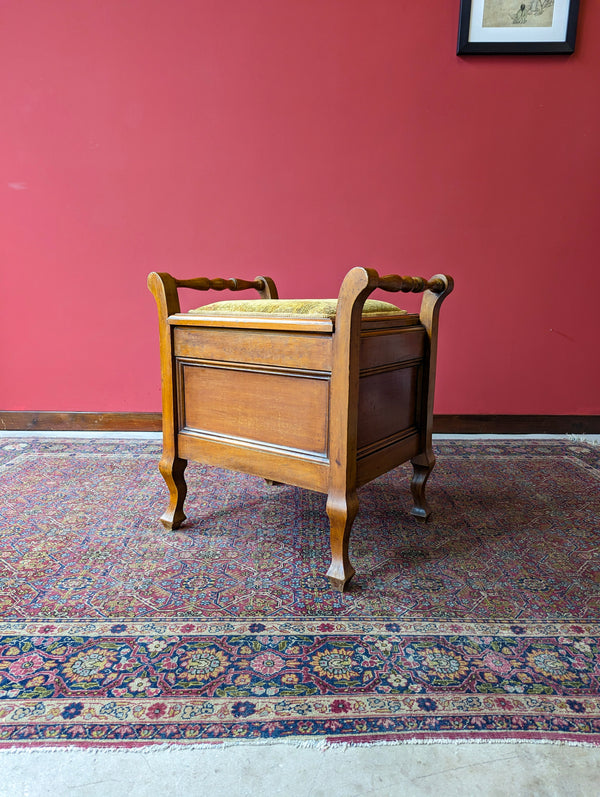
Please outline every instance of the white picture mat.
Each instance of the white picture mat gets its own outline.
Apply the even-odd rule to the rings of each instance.
[[[469,38],[469,42],[560,42],[565,41],[566,37],[570,0],[555,0],[554,7],[553,23],[551,27],[522,26],[517,24],[506,27],[483,27],[483,15],[485,0],[472,0]],[[515,0],[515,11],[521,5]]]

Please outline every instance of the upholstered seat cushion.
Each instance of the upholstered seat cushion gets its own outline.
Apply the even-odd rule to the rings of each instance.
[[[334,318],[337,311],[338,299],[250,299],[248,300],[236,300],[215,302],[190,311],[191,313],[202,314],[237,315],[242,314],[266,314],[284,317],[292,317],[300,315],[307,317],[328,318]],[[369,299],[364,303],[363,315],[375,315],[406,314],[405,310],[400,309],[394,305],[383,301]]]

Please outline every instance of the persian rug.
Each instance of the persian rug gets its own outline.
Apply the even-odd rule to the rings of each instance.
[[[330,561],[325,496],[287,486],[273,487],[256,478],[190,463],[186,526],[167,533],[158,522],[167,494],[157,470],[161,444],[153,440],[0,438],[0,746],[68,745],[103,746],[275,739],[338,742],[540,740],[599,744],[600,736],[600,447],[574,441],[437,441],[438,461],[427,490],[435,513],[427,524],[410,516],[409,469],[402,467],[360,489],[361,509],[353,530],[351,553],[357,574],[348,593],[332,592],[324,575]]]

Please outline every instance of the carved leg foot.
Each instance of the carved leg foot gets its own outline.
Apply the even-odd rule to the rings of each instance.
[[[355,491],[347,496],[339,496],[329,495],[327,503],[327,512],[330,522],[330,534],[332,561],[327,574],[331,585],[334,590],[342,592],[356,572],[349,560],[348,551],[351,528],[358,511],[358,499]]]
[[[425,486],[431,472],[435,464],[435,457],[426,455],[421,457],[415,457],[412,461],[414,471],[411,483],[411,489],[414,505],[411,511],[412,515],[423,519],[427,519],[431,513],[431,509],[425,497]]]
[[[187,486],[184,477],[184,472],[187,465],[187,460],[175,458],[173,459],[162,459],[159,465],[159,469],[168,487],[170,495],[170,500],[167,509],[160,519],[163,525],[166,529],[171,530],[179,528],[187,516],[183,513],[183,505],[187,492]]]

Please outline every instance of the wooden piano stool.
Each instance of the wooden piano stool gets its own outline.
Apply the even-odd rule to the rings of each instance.
[[[248,280],[200,278],[182,281],[164,273],[150,273],[147,283],[156,300],[159,315],[163,420],[163,454],[159,466],[171,497],[161,521],[167,529],[177,529],[185,519],[183,507],[187,489],[183,473],[189,460],[252,474],[270,481],[294,485],[326,494],[330,528],[331,562],[327,575],[333,588],[342,591],[355,573],[348,554],[350,532],[359,507],[357,488],[409,460],[415,469],[411,483],[414,516],[425,518],[431,513],[425,498],[425,484],[435,463],[431,442],[439,311],[444,298],[453,290],[453,278],[439,274],[428,280],[419,277],[383,276],[369,268],[354,268],[345,276],[337,300],[279,300],[274,282],[266,276]],[[202,290],[258,290],[260,299],[216,303],[182,314],[177,288]],[[419,314],[406,313],[387,303],[367,299],[377,287],[392,292],[423,292]]]

